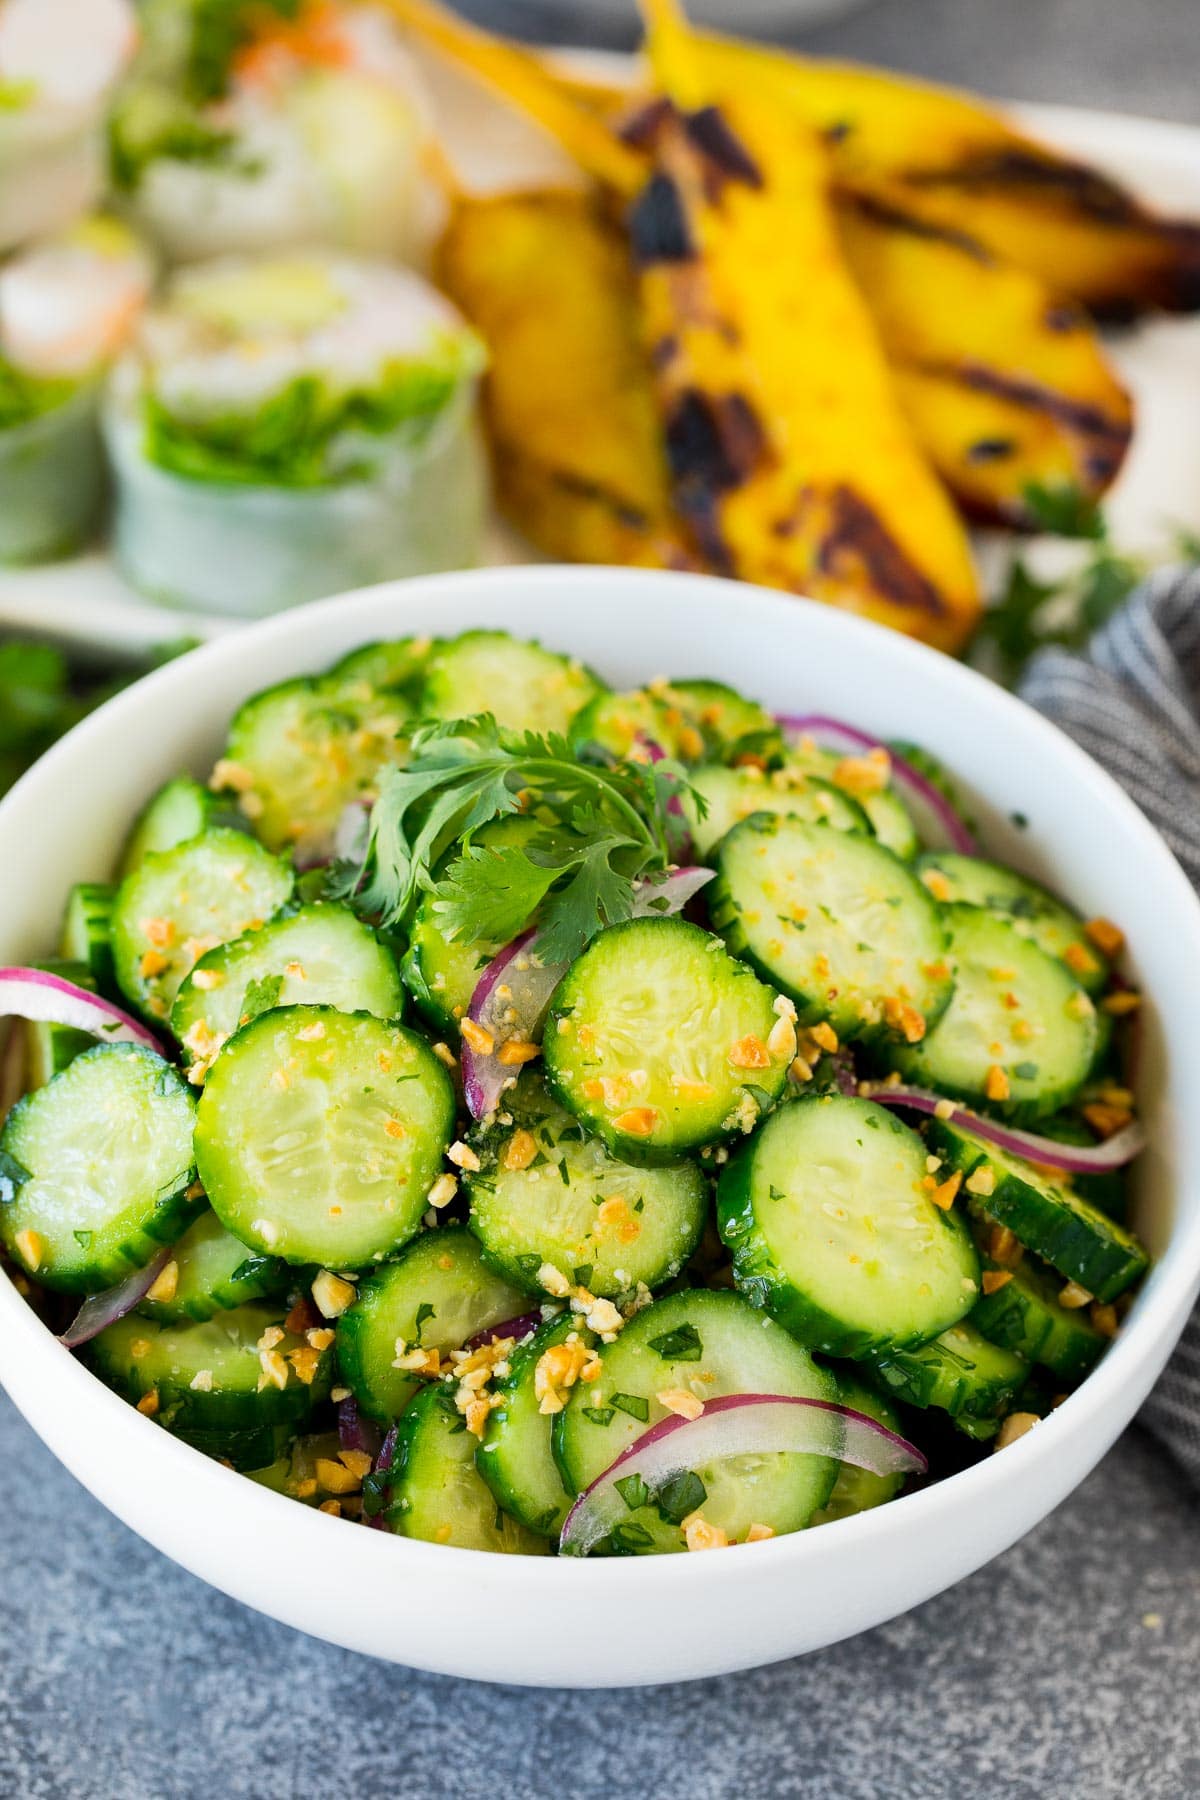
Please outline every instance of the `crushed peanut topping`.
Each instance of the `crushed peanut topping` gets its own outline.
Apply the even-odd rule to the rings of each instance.
[[[1090,1318],[1095,1329],[1102,1335],[1108,1338],[1115,1337],[1119,1324],[1117,1312],[1113,1305],[1094,1303],[1090,1310]]]
[[[597,1211],[595,1235],[597,1239],[612,1235],[621,1244],[628,1245],[637,1241],[641,1234],[642,1228],[640,1221],[632,1214],[625,1198],[620,1195],[612,1195],[601,1203]]]
[[[993,1102],[1003,1102],[1010,1097],[1011,1090],[1008,1076],[998,1064],[991,1064],[986,1073],[984,1088],[986,1097]]]
[[[441,1353],[437,1347],[424,1348],[420,1346],[408,1347],[404,1338],[398,1337],[395,1341],[395,1356],[391,1367],[428,1378],[437,1378],[441,1373]]]
[[[566,1299],[571,1294],[571,1284],[563,1274],[553,1265],[548,1262],[542,1262],[537,1273],[537,1281],[542,1288],[556,1298]]]
[[[223,985],[225,978],[223,971],[215,969],[196,968],[192,972],[191,979],[193,986],[203,992],[213,991]]]
[[[40,1266],[43,1248],[42,1240],[38,1233],[29,1227],[17,1233],[14,1241],[16,1249],[30,1270],[35,1271]]]
[[[362,1476],[355,1476],[354,1472],[344,1464],[344,1453],[336,1461],[331,1458],[318,1457],[315,1462],[315,1474],[320,1487],[330,1494],[343,1495],[355,1492],[361,1487]],[[368,1470],[371,1465],[368,1458]]]
[[[189,1385],[192,1390],[199,1392],[211,1392],[213,1388],[213,1378],[211,1370],[205,1369],[197,1372]]]
[[[921,872],[920,879],[934,899],[942,903],[950,902],[953,890],[948,879],[939,869],[929,868]]]
[[[476,1055],[487,1056],[492,1054],[495,1047],[493,1034],[468,1016],[461,1021],[461,1031],[463,1040]]]
[[[427,1194],[428,1204],[436,1209],[446,1206],[455,1198],[458,1188],[457,1178],[449,1173],[443,1173],[432,1185]]]
[[[506,1146],[503,1161],[504,1168],[511,1172],[523,1171],[531,1165],[537,1154],[536,1140],[528,1130],[520,1129],[513,1133]]]
[[[1119,1106],[1100,1101],[1096,1101],[1083,1106],[1081,1110],[1084,1118],[1097,1132],[1101,1137],[1106,1139],[1115,1135],[1132,1122],[1133,1114],[1128,1106]]]
[[[625,1320],[612,1301],[606,1298],[594,1296],[583,1286],[575,1288],[571,1298],[571,1310],[583,1314],[589,1327],[606,1342],[611,1342],[623,1327]]]
[[[314,1280],[311,1287],[312,1297],[321,1314],[326,1318],[338,1318],[356,1299],[356,1291],[353,1284],[323,1268]]]
[[[883,1012],[885,1021],[891,1029],[901,1034],[909,1044],[920,1042],[926,1034],[926,1020],[918,1010],[894,996],[887,996],[883,1002]]]
[[[1083,944],[1075,942],[1068,945],[1063,954],[1063,960],[1076,975],[1088,975],[1096,973],[1100,967],[1096,959]]]
[[[1090,1305],[1095,1297],[1078,1282],[1070,1279],[1059,1292],[1059,1304],[1069,1310],[1078,1310]]]
[[[299,1041],[310,1042],[323,1040],[326,1034],[324,1022],[317,1020],[302,1027],[296,1034]]]
[[[340,1501],[334,1497],[321,1503],[318,1510],[333,1517],[342,1517],[342,1507]]]
[[[471,1350],[464,1349],[452,1351],[450,1357],[457,1386],[455,1397],[456,1408],[466,1419],[468,1430],[477,1437],[482,1437],[490,1411],[503,1403],[503,1396],[487,1391],[493,1376],[507,1376],[510,1372],[509,1355],[516,1341],[513,1337],[498,1337]]]
[[[989,1232],[987,1242],[987,1252],[993,1261],[1015,1268],[1023,1258],[1024,1250],[1015,1235],[1008,1227],[998,1224],[993,1224]]]
[[[542,1056],[541,1047],[531,1042],[517,1039],[510,1039],[502,1045],[496,1058],[503,1067],[520,1067]]]
[[[308,1328],[304,1333],[306,1341],[310,1347],[317,1351],[322,1352],[330,1347],[335,1339],[335,1332],[330,1328],[324,1327],[322,1328]]]
[[[647,1107],[632,1108],[614,1118],[613,1124],[616,1129],[630,1136],[647,1137],[653,1133],[658,1117],[657,1108]]]
[[[654,1398],[669,1412],[690,1421],[700,1418],[704,1410],[704,1402],[689,1390],[682,1388],[674,1388],[658,1392]]]
[[[151,979],[163,973],[168,966],[168,959],[157,950],[148,950],[141,956],[139,964],[139,972],[144,979]]]
[[[688,1552],[714,1549],[728,1546],[730,1541],[726,1533],[722,1528],[710,1525],[699,1512],[690,1515],[682,1522]]]
[[[756,1522],[751,1524],[747,1531],[744,1542],[751,1543],[762,1541],[772,1538],[776,1535],[774,1528],[768,1525]]]
[[[257,1385],[260,1391],[270,1384],[281,1390],[287,1387],[289,1376],[288,1365],[277,1349],[260,1350],[259,1359],[262,1372]]]
[[[603,1365],[595,1348],[587,1346],[574,1331],[561,1343],[546,1350],[536,1364],[534,1381],[540,1414],[550,1416],[562,1411],[566,1403],[564,1395],[578,1380],[588,1384],[599,1377]]]
[[[446,1154],[449,1161],[461,1169],[471,1172],[478,1172],[481,1167],[480,1159],[474,1150],[460,1140],[452,1143]]]
[[[1016,1412],[1010,1414],[1003,1420],[994,1445],[994,1450],[1001,1450],[1017,1440],[1039,1423],[1038,1415],[1028,1412]]]
[[[152,1417],[157,1414],[160,1402],[158,1388],[152,1388],[137,1401],[136,1409],[145,1416]]]
[[[1111,921],[1103,917],[1096,917],[1086,923],[1084,929],[1089,939],[1109,961],[1119,956],[1125,945],[1125,938],[1122,930]]]
[[[215,764],[208,784],[213,791],[228,790],[238,793],[245,793],[254,787],[255,777],[250,769],[234,761],[222,758]]]
[[[793,1020],[785,1016],[779,1016],[768,1035],[766,1046],[771,1060],[780,1060],[791,1062],[796,1054],[797,1042],[796,1026]]]
[[[851,794],[868,795],[882,792],[889,784],[891,772],[891,759],[885,747],[877,746],[862,756],[846,756],[833,767],[831,778],[834,784]]]
[[[989,1269],[983,1271],[981,1275],[981,1287],[984,1295],[989,1295],[1001,1289],[1013,1279],[1012,1270]]]
[[[139,928],[151,945],[160,950],[170,947],[174,940],[175,930],[173,922],[168,918],[144,918],[139,921]]]
[[[440,1041],[432,1046],[433,1053],[446,1068],[452,1071],[458,1068],[457,1059],[446,1043]]]
[[[965,1185],[967,1192],[980,1197],[988,1197],[994,1192],[995,1184],[995,1175],[991,1168],[985,1165],[976,1169],[967,1179]]]
[[[689,1079],[674,1073],[671,1079],[671,1084],[676,1093],[685,1100],[703,1100],[713,1097],[715,1091],[708,1081]]]
[[[390,1117],[384,1122],[384,1134],[392,1140],[403,1140],[407,1134],[406,1129],[400,1120]]]
[[[1139,1008],[1142,1002],[1142,995],[1133,989],[1121,989],[1106,995],[1100,1002],[1101,1010],[1113,1016],[1121,1016],[1131,1013]]]
[[[933,1186],[930,1197],[934,1205],[943,1210],[950,1210],[962,1185],[962,1175],[960,1171],[955,1171],[942,1182]]]
[[[729,1052],[728,1061],[734,1067],[746,1069],[765,1069],[770,1067],[771,1055],[767,1045],[759,1038],[752,1034],[748,1034],[738,1041]]]
[[[174,1299],[177,1290],[179,1270],[178,1262],[173,1259],[168,1261],[146,1294],[146,1300],[160,1302],[169,1302]]]
[[[934,1110],[934,1117],[942,1121],[949,1121],[958,1109],[956,1103],[948,1099],[940,1099],[936,1104]]]
[[[295,1372],[298,1379],[304,1386],[310,1386],[318,1372],[321,1360],[321,1351],[315,1347],[303,1344],[286,1353],[286,1359]]]

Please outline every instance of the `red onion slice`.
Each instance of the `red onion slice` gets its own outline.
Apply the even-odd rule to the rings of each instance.
[[[373,1464],[380,1452],[380,1433],[374,1423],[361,1417],[356,1397],[351,1394],[338,1403],[337,1422],[340,1449],[361,1452],[371,1457]]]
[[[893,784],[923,813],[932,817],[954,850],[973,856],[981,853],[976,840],[949,800],[921,771],[881,740],[846,722],[817,714],[807,715],[777,715],[777,722],[786,732],[809,737],[823,747],[849,754],[859,754],[877,749],[885,749],[890,759]]]
[[[381,1479],[391,1471],[398,1442],[398,1426],[392,1425],[385,1434],[372,1470],[366,1481],[371,1484],[370,1491],[375,1510],[366,1514],[365,1522],[369,1529],[386,1530],[385,1514],[390,1495],[390,1487]],[[368,1491],[364,1482],[364,1492]]]
[[[530,929],[503,949],[485,968],[474,991],[466,1017],[487,1032],[493,1047],[489,1052],[476,1049],[463,1037],[462,1062],[465,1095],[472,1118],[482,1119],[495,1110],[506,1087],[513,1081],[519,1069],[500,1060],[506,1041],[537,1042],[551,997],[570,964],[564,963],[542,964],[537,955],[537,930]],[[687,866],[637,881],[632,916],[636,918],[673,915],[681,911],[694,894],[715,877],[713,870]]]
[[[933,1115],[939,1112],[975,1135],[1014,1156],[1039,1165],[1077,1174],[1102,1174],[1112,1172],[1131,1162],[1145,1146],[1148,1137],[1142,1125],[1135,1121],[1105,1141],[1093,1146],[1073,1145],[1016,1128],[978,1114],[931,1091],[913,1087],[877,1087],[864,1083],[867,1096],[883,1105]],[[952,1115],[946,1115],[946,1106],[953,1106]]]
[[[543,1320],[541,1310],[534,1310],[483,1329],[467,1340],[462,1348],[472,1350],[502,1338],[510,1338],[519,1342],[541,1326]]]
[[[145,1297],[173,1255],[172,1246],[164,1246],[147,1265],[132,1272],[115,1285],[84,1300],[75,1318],[58,1340],[68,1349],[74,1349],[89,1341],[110,1325],[126,1315]]]
[[[161,1044],[148,1029],[126,1012],[60,976],[44,970],[22,966],[0,967],[0,1015],[76,1028],[107,1042],[132,1042],[161,1053]]]
[[[617,1479],[638,1474],[653,1493],[673,1477],[704,1464],[739,1456],[786,1452],[830,1456],[877,1474],[925,1473],[928,1465],[920,1450],[864,1414],[831,1402],[787,1396],[750,1394],[719,1397],[708,1402],[702,1415],[691,1421],[672,1415],[643,1433],[577,1498],[563,1525],[559,1546],[561,1553],[586,1556],[629,1512],[615,1485]]]

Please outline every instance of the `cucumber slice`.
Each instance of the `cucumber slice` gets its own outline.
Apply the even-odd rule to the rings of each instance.
[[[1078,1174],[1063,1177],[1063,1183],[1121,1224],[1127,1223],[1128,1201],[1126,1173],[1122,1168],[1107,1172],[1088,1175]],[[1039,1125],[1040,1133],[1068,1145],[1093,1146],[1098,1142],[1097,1134],[1080,1119],[1068,1113],[1055,1116]],[[1101,1023],[1107,1015],[1100,1014]]]
[[[202,1321],[253,1300],[284,1297],[293,1278],[291,1268],[279,1259],[260,1254],[248,1248],[225,1229],[211,1209],[206,1209],[188,1228],[172,1249],[175,1285],[171,1299],[145,1299],[137,1309],[146,1317],[172,1323],[189,1319]]]
[[[345,681],[335,677],[289,680],[246,701],[232,720],[225,756],[214,769],[213,786],[231,791],[262,842],[275,851],[291,846],[303,862],[317,862],[330,855],[337,824],[347,804],[374,798],[379,770],[400,758],[404,745],[398,740],[412,710],[398,693],[380,694],[365,681]]]
[[[939,1407],[956,1420],[981,1421],[998,1419],[1009,1409],[1029,1374],[1029,1365],[1012,1351],[988,1342],[970,1322],[963,1320],[927,1343],[908,1348],[896,1348],[871,1354],[862,1363],[889,1397],[919,1408]]]
[[[1047,1177],[1033,1166],[987,1143],[952,1122],[932,1120],[927,1131],[930,1146],[950,1168],[960,1170],[975,1210],[1008,1227],[1028,1250],[1106,1304],[1138,1279],[1149,1264],[1148,1254],[1135,1236],[1072,1189]]]
[[[869,839],[792,818],[758,815],[735,827],[722,842],[710,904],[712,919],[736,954],[743,956],[794,1000],[804,1023],[827,1018],[840,1036],[901,1042],[906,1031],[932,1026],[948,1005],[953,986],[944,926],[928,893],[893,853]]]
[[[878,1475],[849,1463],[842,1463],[829,1502],[813,1517],[812,1525],[829,1523],[884,1504],[893,1499],[903,1486],[905,1478],[902,1474]],[[903,1435],[903,1427],[898,1413],[887,1401],[847,1370],[839,1368],[836,1372],[840,1403],[864,1414],[895,1434]]]
[[[571,727],[571,741],[578,751],[589,745],[597,746],[617,760],[627,759],[637,745],[655,744],[667,754],[686,762],[698,762],[705,752],[705,738],[680,705],[671,699],[669,691],[638,689],[623,693],[600,692],[578,716]]]
[[[984,1293],[970,1315],[970,1323],[989,1341],[1012,1351],[1027,1361],[1039,1363],[1067,1382],[1080,1381],[1100,1359],[1107,1341],[1093,1326],[1085,1310],[1061,1307],[1057,1298],[1063,1283],[1046,1269],[1026,1258],[1016,1267],[1003,1269],[1009,1280],[990,1294]],[[999,1271],[1002,1266],[984,1255],[984,1268]]]
[[[199,1104],[194,1145],[203,1185],[221,1222],[246,1245],[292,1262],[353,1269],[392,1253],[416,1234],[454,1125],[454,1094],[445,1069],[423,1040],[401,1026],[362,1013],[346,1014],[326,1006],[293,1006],[265,1013],[238,1032],[216,1059]]]
[[[149,853],[119,887],[112,916],[112,937],[117,981],[129,1000],[155,1021],[166,1020],[182,981],[203,954],[268,920],[290,897],[295,882],[291,869],[244,834],[226,829],[215,829],[165,852]]]
[[[892,1053],[892,1064],[914,1081],[1016,1118],[1039,1118],[1066,1104],[1086,1081],[1093,1062],[1097,1037],[1096,1008],[1066,967],[1002,919],[974,906],[957,905],[944,908],[955,969],[954,995],[948,1008],[922,1041],[913,1045],[898,1045]]]
[[[837,1401],[837,1383],[775,1322],[729,1291],[690,1290],[662,1298],[632,1318],[615,1341],[601,1349],[602,1369],[599,1380],[572,1388],[568,1405],[554,1420],[553,1451],[565,1481],[575,1493],[583,1490],[610,1466],[630,1443],[669,1414],[657,1395],[681,1389],[707,1400],[730,1394],[774,1394]],[[692,1487],[687,1512],[700,1509],[705,1520],[739,1542],[756,1522],[780,1534],[802,1529],[830,1497],[839,1465],[832,1458],[809,1454],[773,1453],[726,1459],[694,1470],[704,1491]],[[685,1548],[682,1519],[651,1503],[630,1509],[629,1519],[608,1539],[606,1548],[620,1552],[677,1551]]]
[[[400,1018],[404,1008],[404,990],[393,953],[346,906],[323,903],[305,906],[204,954],[185,978],[172,1008],[171,1025],[175,1036],[205,1064],[248,1017],[268,1009],[302,1003],[327,1005],[345,1012],[362,1011],[386,1018]]]
[[[100,1378],[134,1404],[153,1392],[158,1396],[154,1419],[175,1434],[191,1439],[202,1433],[208,1453],[225,1454],[218,1446],[229,1436],[284,1426],[300,1427],[329,1393],[333,1362],[331,1349],[318,1350],[285,1328],[281,1307],[264,1302],[248,1304],[206,1320],[169,1323],[130,1314],[106,1328],[84,1349],[86,1360]],[[284,1382],[264,1378],[265,1353],[258,1345],[269,1331],[273,1340],[272,1367]]]
[[[436,1349],[444,1355],[480,1332],[521,1315],[529,1306],[524,1294],[486,1265],[476,1240],[460,1225],[423,1232],[399,1257],[360,1281],[357,1300],[337,1319],[338,1360],[346,1383],[353,1389],[363,1411],[383,1423],[397,1418],[422,1382],[416,1375],[393,1367],[398,1338],[409,1348]]]
[[[0,1137],[0,1213],[0,1237],[9,1255],[46,1287],[69,1292],[94,1292],[113,1284],[177,1237],[202,1202],[187,1195],[195,1176],[192,1147],[194,1105],[189,1091],[173,1067],[148,1049],[123,1043],[98,1045],[76,1057],[62,1073],[12,1108]]]
[[[397,691],[412,703],[417,699],[433,644],[431,637],[411,636],[405,638],[369,643],[349,653],[332,667],[329,677],[342,683],[365,683],[379,691]]]
[[[681,801],[696,857],[711,861],[711,853],[734,826],[758,812],[798,818],[814,824],[826,823],[837,830],[872,835],[870,824],[862,806],[825,780],[785,768],[767,774],[755,766],[732,768],[707,764],[694,771],[691,787],[707,807],[702,819],[693,792],[684,792]]]
[[[466,1178],[471,1225],[489,1260],[515,1283],[540,1296],[539,1269],[546,1262],[598,1295],[614,1298],[643,1284],[653,1290],[677,1276],[699,1243],[707,1212],[708,1182],[695,1163],[683,1162],[655,1168],[637,1167],[614,1156],[598,1138],[588,1137],[574,1116],[554,1103],[537,1077],[525,1075],[505,1109],[513,1124],[497,1125],[477,1138],[482,1168]]]
[[[573,1337],[589,1345],[593,1339],[575,1316],[566,1312],[547,1321],[509,1356],[510,1374],[492,1380],[492,1393],[503,1395],[503,1404],[491,1412],[484,1439],[476,1452],[476,1467],[501,1507],[528,1530],[556,1540],[572,1502],[552,1453],[552,1415],[543,1413],[536,1389],[537,1366],[546,1352]]]
[[[602,932],[570,969],[554,995],[543,1039],[547,1081],[556,1098],[618,1154],[637,1162],[672,1161],[688,1150],[749,1130],[782,1090],[795,1047],[790,1031],[775,1032],[774,996],[745,965],[729,955],[716,937],[676,917],[632,921]]]
[[[252,1478],[261,1479],[278,1463],[281,1453],[281,1442],[284,1446],[290,1436],[289,1427],[264,1427],[259,1429],[233,1432],[196,1430],[178,1431],[174,1433],[193,1448]]]
[[[421,1012],[435,1030],[449,1034],[454,1042],[482,971],[504,946],[502,942],[463,937],[447,938],[442,928],[435,893],[424,893],[412,920],[409,945],[402,962],[403,980]],[[540,829],[536,820],[525,816],[512,816],[495,821],[471,836],[474,846],[485,848],[525,842]]]
[[[732,1252],[735,1284],[757,1306],[766,1307],[799,1342],[832,1355],[858,1357],[869,1351],[926,1340],[967,1315],[979,1295],[979,1264],[968,1229],[956,1212],[937,1208],[927,1192],[926,1145],[918,1134],[874,1102],[838,1096],[812,1096],[782,1107],[727,1164],[719,1183],[718,1211],[720,1234]]]
[[[222,805],[215,795],[191,777],[181,776],[169,782],[153,796],[139,817],[123,851],[119,872],[122,879],[141,865],[147,855],[171,849],[218,826],[248,829],[246,820],[232,808]]]
[[[414,1398],[400,1420],[391,1487],[392,1502],[383,1516],[388,1529],[399,1535],[469,1549],[514,1554],[548,1554],[546,1539],[527,1531],[498,1507],[494,1496],[477,1471],[475,1461],[476,1440],[455,1408],[453,1393],[441,1384],[432,1384]]]
[[[715,680],[697,678],[670,681],[669,694],[719,758],[728,759],[749,748],[759,752],[778,749],[782,740],[774,717],[759,703],[746,698],[730,686]]]
[[[838,788],[863,808],[877,841],[907,863],[917,856],[920,846],[915,824],[903,801],[893,788],[889,786],[875,790]],[[835,773],[845,760],[839,753],[825,750],[814,744],[807,747],[793,745],[787,752],[783,766],[790,770],[815,776],[823,776],[836,786]]]
[[[501,631],[475,630],[436,645],[428,658],[419,709],[423,717],[451,719],[490,713],[501,728],[509,731],[565,734],[578,713],[602,687],[599,681],[582,663],[546,649],[538,643],[518,640]]]
[[[1088,938],[1081,918],[1039,884],[1007,867],[956,852],[940,851],[923,854],[917,863],[918,871],[939,902],[976,906],[1009,923],[1014,930],[1053,957],[1066,961],[1076,979],[1090,994],[1102,990],[1108,978],[1109,964]]]
[[[111,937],[111,922],[117,888],[109,884],[81,883],[72,887],[67,902],[60,940],[59,952],[61,957],[86,968],[96,988],[102,993],[115,994],[116,988]]]

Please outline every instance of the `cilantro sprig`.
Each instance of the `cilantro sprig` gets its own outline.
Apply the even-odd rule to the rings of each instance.
[[[572,960],[599,930],[631,917],[636,880],[667,868],[673,854],[669,802],[688,782],[682,767],[666,758],[654,764],[582,762],[562,736],[507,735],[488,715],[422,726],[414,735],[407,764],[383,773],[363,861],[334,867],[330,892],[386,926],[404,918],[422,891],[436,894],[435,908],[448,937],[509,942],[537,915],[540,953],[546,962]],[[474,837],[486,824],[521,812],[535,823],[533,833],[518,844],[483,845]]]

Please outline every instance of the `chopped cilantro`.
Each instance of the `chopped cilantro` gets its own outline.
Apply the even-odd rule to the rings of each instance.
[[[649,1347],[665,1360],[676,1361],[698,1361],[703,1353],[702,1341],[695,1327],[689,1322],[674,1330],[649,1341]]]
[[[648,1422],[649,1411],[648,1402],[644,1397],[617,1392],[612,1395],[611,1405],[643,1423]]]

